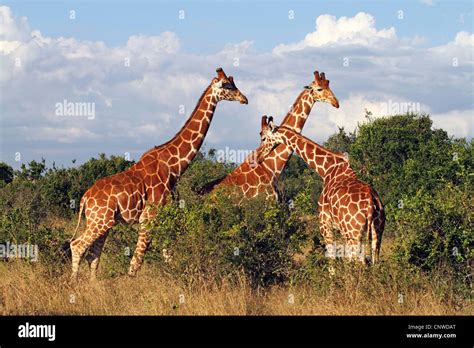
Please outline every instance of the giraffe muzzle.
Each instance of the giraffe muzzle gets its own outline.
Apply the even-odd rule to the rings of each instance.
[[[248,104],[248,100],[246,96],[242,96],[242,97],[240,101],[241,104]]]

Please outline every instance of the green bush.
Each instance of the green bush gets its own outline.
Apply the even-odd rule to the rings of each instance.
[[[467,191],[448,183],[445,187],[436,193],[432,193],[422,189],[415,196],[404,196],[397,208],[393,208],[389,213],[394,220],[394,226],[396,238],[396,246],[394,257],[403,264],[426,271],[432,271],[438,268],[451,269],[463,283],[469,283],[470,265],[474,255],[472,248],[474,240],[473,200],[472,191]]]
[[[157,209],[157,215],[153,225],[155,231],[154,254],[161,254],[164,248],[173,255],[168,269],[176,276],[184,276],[187,281],[199,278],[231,278],[240,271],[244,271],[251,283],[255,286],[279,283],[287,279],[292,269],[292,254],[297,251],[304,237],[300,222],[292,214],[287,205],[280,205],[263,197],[248,200],[244,199],[240,204],[235,204],[235,195],[229,194],[229,190],[223,189],[193,205],[183,205],[178,202],[171,202],[167,205]]]

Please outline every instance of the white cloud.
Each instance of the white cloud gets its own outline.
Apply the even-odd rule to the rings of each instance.
[[[474,115],[473,110],[453,110],[448,112],[442,113],[432,113],[431,117],[433,121],[433,126],[436,128],[441,128],[445,130],[450,134],[454,134],[458,137],[472,137],[474,134]]]
[[[176,34],[172,32],[167,31],[162,33],[158,36],[134,35],[129,38],[127,42],[126,46],[131,52],[136,53],[140,55],[146,52],[156,54],[163,53],[170,54],[178,52],[180,45],[179,40]]]
[[[454,41],[456,45],[462,46],[465,47],[473,47],[474,45],[474,35],[464,31],[462,31],[458,33],[457,34]]]
[[[251,51],[252,48],[254,43],[253,41],[245,40],[245,41],[235,44],[226,44],[222,50],[218,53],[234,58],[239,56],[244,55]]]
[[[376,30],[374,17],[369,14],[360,12],[353,17],[342,17],[338,18],[330,15],[320,15],[316,20],[316,30],[306,35],[305,39],[295,44],[281,45],[276,46],[273,52],[278,54],[286,52],[302,50],[308,47],[319,47],[333,45],[355,45],[375,47],[381,43],[393,41],[397,38],[395,30],[393,27],[386,29]]]
[[[18,19],[15,19],[12,13],[10,8],[6,6],[0,6],[0,40],[11,41],[24,41],[29,39],[30,35],[30,29],[26,17],[22,17]]]
[[[24,140],[29,141],[49,139],[49,140],[56,141],[59,143],[63,143],[68,144],[77,142],[79,140],[83,141],[87,141],[88,139],[99,138],[98,135],[84,128],[80,127],[59,127],[55,128],[51,127],[38,127],[33,129],[26,127],[19,127],[19,133]]]

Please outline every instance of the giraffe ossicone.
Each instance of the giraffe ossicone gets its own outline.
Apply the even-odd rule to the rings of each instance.
[[[72,281],[77,278],[80,261],[87,250],[89,251],[86,258],[90,265],[90,277],[95,279],[101,252],[110,229],[118,222],[133,223],[140,223],[138,240],[135,251],[130,264],[128,274],[134,277],[143,262],[143,258],[151,240],[151,235],[148,223],[155,215],[153,204],[165,204],[177,181],[187,168],[200,149],[214,114],[217,103],[223,100],[236,101],[246,105],[248,101],[236,86],[232,76],[227,76],[222,68],[217,68],[217,75],[203,93],[194,110],[179,132],[169,141],[145,152],[137,163],[125,171],[98,180],[86,192],[81,199],[77,227],[70,243],[72,255]],[[75,240],[75,235],[80,225],[83,210],[86,218],[86,228],[83,234]]]

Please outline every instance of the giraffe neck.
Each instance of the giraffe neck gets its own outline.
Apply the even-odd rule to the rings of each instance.
[[[307,138],[289,129],[283,128],[279,128],[278,133],[280,135],[282,143],[289,147],[299,155],[307,164],[311,168],[317,172],[325,182],[333,177],[334,172],[342,169],[344,171],[348,170],[352,173],[347,160],[345,159],[343,155],[332,152]]]
[[[309,90],[305,89],[298,96],[292,106],[290,110],[284,118],[280,126],[284,126],[298,133],[300,133],[310,113],[315,102],[314,98]]]
[[[284,126],[292,130],[297,133],[300,133],[314,105],[315,100],[310,91],[306,90],[303,90],[296,99],[292,106],[291,110],[287,113],[280,126]],[[267,168],[273,173],[273,180],[277,181],[279,178],[285,167],[287,162],[291,156],[292,150],[284,144],[280,144],[270,153],[262,163]]]
[[[200,98],[194,110],[179,132],[167,144],[168,147],[177,149],[177,156],[180,160],[176,166],[171,166],[170,173],[173,173],[178,178],[187,168],[196,155],[200,148],[206,135],[213,117],[218,101],[217,96],[214,94],[211,86],[209,86]],[[172,153],[175,155],[176,151]]]
[[[159,171],[159,165],[168,165],[168,172],[171,179],[168,184],[173,187],[177,179],[188,167],[190,163],[200,149],[204,138],[207,132],[215,110],[218,100],[217,96],[213,93],[212,86],[208,86],[200,98],[194,110],[179,132],[169,141],[159,146],[157,146],[145,152],[134,166],[134,168],[139,168],[148,167],[150,162],[155,162],[155,167],[149,171]]]

